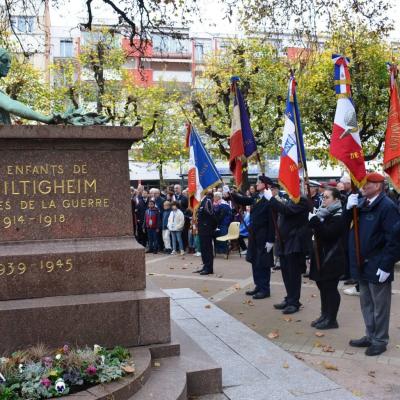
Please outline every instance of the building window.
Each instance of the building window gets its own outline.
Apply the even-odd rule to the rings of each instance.
[[[195,62],[202,63],[204,60],[204,56],[211,52],[212,51],[211,40],[196,40],[194,44],[194,48],[195,54],[194,53]]]
[[[35,17],[31,16],[13,16],[15,17],[11,17],[11,24],[14,30],[17,30],[22,33],[33,33],[34,31],[34,27]]]
[[[60,57],[72,57],[73,55],[73,43],[72,39],[63,39],[61,40],[60,41]]]
[[[173,38],[168,36],[162,35],[153,35],[152,37],[153,51],[157,53],[174,53],[185,54],[189,53],[189,40],[186,38]]]

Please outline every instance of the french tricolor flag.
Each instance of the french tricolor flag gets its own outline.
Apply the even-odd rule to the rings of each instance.
[[[296,94],[296,82],[293,75],[289,78],[285,115],[285,122],[283,132],[279,173],[279,183],[285,190],[291,199],[296,203],[300,200],[300,182],[299,171],[303,166],[301,161],[305,162],[305,154],[300,117]]]
[[[208,189],[212,188],[222,183],[222,180],[218,171],[194,127],[188,123],[187,128],[186,145],[189,149],[188,187],[189,206],[192,210],[196,210],[200,203],[203,196],[207,193]]]
[[[230,151],[229,166],[237,186],[240,187],[242,180],[242,162],[250,158],[257,153],[257,148],[256,143],[250,124],[249,118],[241,92],[237,85],[239,78],[237,77],[232,77],[231,80],[232,86],[232,90],[234,97],[234,101],[231,127],[230,146]]]
[[[361,187],[365,181],[366,173],[364,157],[360,138],[355,109],[351,94],[351,83],[349,69],[350,60],[343,56],[334,54],[332,57],[334,64],[334,70],[335,88],[337,99],[337,105],[330,143],[330,156],[345,165],[348,169],[353,182],[356,186]]]

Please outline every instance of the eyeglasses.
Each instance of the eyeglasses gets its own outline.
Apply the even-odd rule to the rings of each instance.
[[[331,199],[331,197],[329,196],[324,195],[323,198],[324,199]]]

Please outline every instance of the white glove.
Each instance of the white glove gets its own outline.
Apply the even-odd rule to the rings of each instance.
[[[358,194],[350,194],[347,200],[346,209],[349,210],[353,208],[353,207],[358,205]]]
[[[379,283],[383,283],[387,280],[390,275],[390,273],[384,271],[379,268],[378,269],[376,275],[379,276]]]
[[[308,219],[309,221],[314,217],[317,215],[314,213],[309,212]]]
[[[264,192],[264,197],[268,200],[270,200],[273,196],[272,191],[269,189],[265,189]]]
[[[265,248],[267,249],[267,253],[269,253],[272,249],[274,247],[274,243],[266,242]]]

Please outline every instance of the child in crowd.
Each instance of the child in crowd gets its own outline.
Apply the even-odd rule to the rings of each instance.
[[[147,232],[149,245],[148,250],[145,252],[148,253],[152,252],[157,255],[158,249],[158,233],[160,229],[161,223],[160,213],[158,209],[155,205],[155,200],[149,200],[148,204],[148,208],[145,213],[144,227]]]
[[[171,254],[173,255],[177,253],[177,241],[179,245],[180,254],[183,255],[184,251],[182,237],[182,233],[184,226],[185,220],[183,212],[178,208],[177,203],[175,201],[170,204],[172,209],[169,216],[168,221],[168,228],[171,233],[172,241],[172,250]]]
[[[165,201],[163,205],[164,211],[162,217],[162,236],[165,250],[163,251],[168,254],[172,252],[171,243],[171,234],[168,228],[168,222],[169,216],[171,212],[171,204],[169,200]]]

